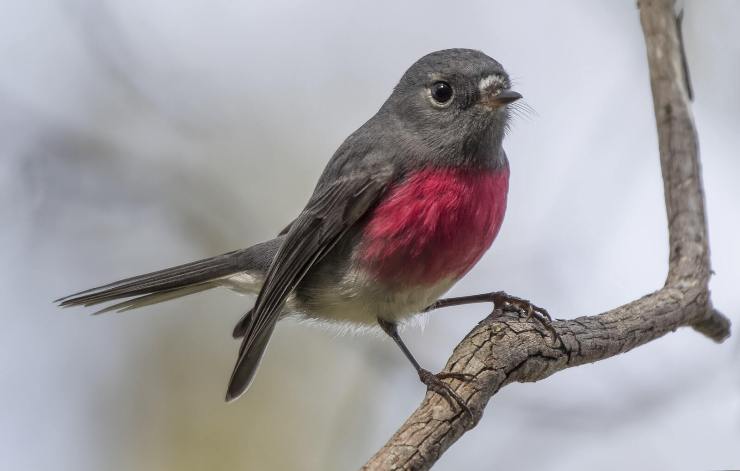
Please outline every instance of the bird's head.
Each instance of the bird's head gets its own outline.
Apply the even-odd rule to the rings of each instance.
[[[431,53],[421,58],[407,70],[382,109],[394,117],[402,132],[413,146],[421,146],[435,154],[465,158],[472,158],[481,153],[498,152],[510,116],[509,105],[522,97],[519,93],[511,90],[509,76],[499,62],[479,51],[467,49],[448,49]]]

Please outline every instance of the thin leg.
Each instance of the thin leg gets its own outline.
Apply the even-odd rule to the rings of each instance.
[[[439,394],[453,407],[456,402],[464,412],[472,419],[472,413],[467,405],[457,393],[452,390],[450,386],[441,380],[451,378],[463,381],[469,381],[475,378],[473,375],[462,373],[445,372],[436,374],[436,375],[421,367],[398,334],[397,325],[394,323],[380,319],[378,319],[378,323],[387,335],[391,337],[414,367],[418,374],[420,379],[430,390]]]
[[[426,308],[424,312],[446,307],[477,303],[485,303],[489,302],[493,304],[495,308],[507,311],[512,311],[526,314],[526,319],[528,320],[534,317],[553,335],[553,338],[559,338],[558,334],[551,324],[552,319],[547,311],[543,308],[537,306],[527,300],[509,295],[502,291],[452,298],[440,299]]]
[[[488,293],[450,298],[446,298],[438,300],[423,310],[426,312],[437,309],[442,308],[461,305],[479,303],[490,303],[497,304],[493,298],[494,295],[501,292],[494,293]]]

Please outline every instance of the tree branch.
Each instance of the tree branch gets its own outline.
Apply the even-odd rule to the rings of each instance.
[[[538,381],[566,368],[594,362],[628,351],[683,326],[689,326],[719,343],[730,335],[730,321],[712,307],[708,285],[711,272],[697,136],[691,113],[686,65],[673,0],[643,0],[638,3],[646,45],[656,120],[669,230],[669,272],[664,287],[635,301],[598,315],[552,322],[560,338],[554,339],[536,324],[499,311],[480,322],[455,349],[444,370],[473,374],[476,379],[470,382],[450,381],[455,390],[467,403],[474,415],[474,422],[434,393],[428,393],[420,406],[363,468],[367,470],[403,469],[414,470],[429,469],[447,448],[478,423],[488,400],[508,383]]]

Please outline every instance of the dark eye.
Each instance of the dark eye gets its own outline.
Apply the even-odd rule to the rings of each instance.
[[[439,104],[444,104],[448,102],[453,96],[453,90],[449,83],[442,81],[438,81],[433,84],[430,89],[433,100]]]

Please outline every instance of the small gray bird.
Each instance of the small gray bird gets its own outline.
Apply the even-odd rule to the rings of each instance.
[[[510,89],[510,78],[499,63],[478,50],[451,49],[428,53],[409,68],[379,111],[343,142],[325,168],[306,207],[276,238],[241,250],[111,283],[56,300],[63,306],[92,305],[129,297],[98,312],[129,310],[221,286],[258,295],[254,307],[237,323],[232,336],[243,339],[225,397],[228,401],[238,397],[249,387],[278,320],[287,316],[380,327],[399,345],[427,387],[467,410],[467,406],[443,379],[470,380],[469,375],[450,373],[434,375],[418,364],[397,333],[397,324],[413,316],[438,307],[474,302],[491,302],[523,309],[541,319],[548,313],[522,299],[510,297],[501,292],[443,300],[437,300],[474,266],[495,239],[504,218],[510,169],[502,143],[510,116],[508,105],[522,97]]]

